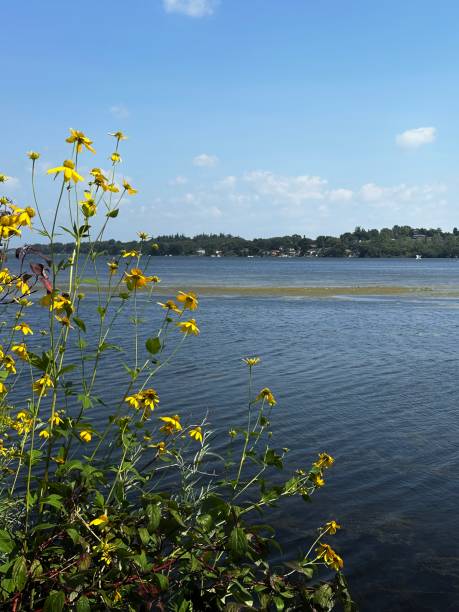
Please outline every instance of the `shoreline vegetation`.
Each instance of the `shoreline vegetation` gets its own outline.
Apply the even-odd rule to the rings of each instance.
[[[367,230],[357,226],[353,232],[346,232],[338,237],[322,235],[314,239],[298,234],[277,237],[248,239],[228,234],[200,234],[193,237],[188,237],[182,234],[162,235],[149,239],[145,246],[150,249],[153,256],[254,257],[362,257],[376,258],[385,257],[414,257],[418,255],[428,258],[459,258],[459,230],[455,227],[451,233],[437,228],[415,228],[395,225],[391,228],[375,229]],[[139,248],[140,242],[136,240],[124,242],[111,239],[101,241],[96,245],[82,244],[80,253],[86,253],[89,248],[108,255],[118,255],[125,251]],[[54,253],[73,253],[73,243],[62,243],[55,241],[54,246]],[[33,245],[49,255],[49,245],[38,244]]]
[[[40,184],[35,181],[38,152],[29,151],[34,208],[23,208],[8,197],[0,194],[0,304],[3,314],[0,357],[0,609],[15,612],[88,612],[95,610],[187,612],[257,610],[270,611],[356,612],[343,572],[344,562],[335,545],[341,527],[333,503],[322,510],[319,524],[304,510],[296,510],[301,529],[294,547],[279,558],[281,546],[268,510],[288,500],[308,505],[327,482],[336,459],[324,449],[325,439],[306,444],[295,467],[286,457],[291,450],[279,441],[270,417],[278,413],[294,418],[267,384],[257,353],[240,357],[242,393],[234,392],[233,405],[243,400],[243,409],[229,427],[211,429],[212,412],[196,421],[189,406],[204,407],[185,377],[167,368],[190,343],[199,343],[201,298],[189,289],[165,292],[159,277],[150,273],[154,243],[144,231],[138,232],[140,246],[103,263],[103,272],[95,264],[107,224],[118,215],[122,199],[137,195],[137,189],[126,181],[116,185],[123,132],[111,132],[111,169],[105,174],[96,164],[89,173],[80,174],[80,158],[96,154],[92,140],[82,132],[71,128],[65,161],[46,172],[55,178],[56,203],[51,224],[46,225],[41,214]],[[16,242],[28,228],[49,240],[46,251]],[[58,227],[74,238],[69,256],[61,258],[55,240]],[[5,267],[5,251],[14,244],[17,271]],[[174,397],[181,384],[190,394],[183,406]],[[212,364],[201,363],[200,375],[215,379]],[[233,321],[239,337],[243,339],[244,321]],[[159,312],[158,326],[152,327],[150,313]],[[213,450],[216,438],[223,442],[217,455]],[[0,172],[0,188],[10,177]],[[91,287],[91,301],[80,288]],[[100,220],[96,230],[92,225],[94,216]],[[168,383],[172,394],[162,392]]]

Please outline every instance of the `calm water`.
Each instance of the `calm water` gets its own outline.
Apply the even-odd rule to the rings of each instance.
[[[300,299],[236,297],[228,298],[203,298],[196,316],[202,336],[190,339],[166,376],[157,379],[163,413],[193,414],[196,418],[207,412],[216,432],[215,444],[218,450],[224,450],[228,428],[245,420],[245,371],[240,357],[256,354],[263,360],[256,370],[256,386],[270,385],[279,400],[272,418],[278,447],[290,447],[289,465],[308,467],[319,451],[325,450],[337,458],[335,465],[327,474],[327,484],[310,505],[290,499],[274,517],[279,527],[287,559],[310,544],[315,527],[332,518],[344,525],[342,531],[331,540],[345,560],[345,570],[354,596],[363,611],[442,611],[459,610],[459,513],[458,377],[459,299],[370,298]],[[453,260],[250,260],[159,258],[154,260],[154,271],[170,284],[273,286],[366,285],[459,286],[459,263]],[[109,403],[119,385],[118,370],[112,367],[98,388],[101,396]],[[120,323],[117,339],[128,348],[132,330],[127,315]],[[144,314],[146,336],[154,331],[159,315],[150,305]]]

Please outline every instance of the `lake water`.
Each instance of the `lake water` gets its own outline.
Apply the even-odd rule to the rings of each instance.
[[[246,415],[246,369],[240,357],[259,354],[263,362],[255,369],[256,387],[270,386],[279,400],[272,417],[276,445],[290,447],[289,467],[308,467],[320,451],[328,451],[337,461],[327,475],[327,484],[308,506],[297,500],[289,500],[272,516],[279,527],[286,559],[307,548],[316,527],[333,518],[344,526],[330,541],[343,557],[351,591],[363,611],[459,611],[459,510],[459,460],[458,373],[459,299],[410,297],[350,297],[308,298],[203,296],[196,316],[202,335],[190,338],[167,374],[156,381],[164,413],[200,416],[208,412],[218,451],[225,451],[228,429],[243,422]],[[459,263],[453,260],[251,259],[154,258],[152,270],[170,285],[197,286],[376,286],[445,287],[459,290]],[[117,368],[110,368],[99,386],[99,393],[109,403],[119,385]],[[144,314],[146,335],[152,334],[159,320],[159,310],[149,305]],[[117,330],[117,340],[128,347],[132,330],[126,314]],[[43,318],[43,310],[31,309],[28,319]],[[88,293],[87,305],[97,297]]]

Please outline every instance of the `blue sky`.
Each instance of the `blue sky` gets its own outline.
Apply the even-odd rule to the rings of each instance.
[[[29,174],[26,150],[41,151],[39,188],[47,215],[51,215],[54,186],[45,169],[57,165],[69,154],[64,140],[70,127],[82,130],[94,140],[98,156],[84,155],[83,166],[104,166],[113,145],[106,133],[120,128],[128,134],[120,174],[129,178],[139,191],[112,226],[111,236],[122,239],[133,238],[139,228],[154,234],[216,232],[233,233],[248,237],[298,233],[311,236],[349,231],[356,225],[380,227],[404,224],[450,228],[458,224],[459,183],[457,177],[459,138],[458,115],[459,3],[451,1],[411,0],[181,0],[81,1],[73,4],[44,0],[40,2],[3,3],[0,57],[2,126],[0,144],[0,171],[12,177],[7,190],[21,205],[30,203]]]

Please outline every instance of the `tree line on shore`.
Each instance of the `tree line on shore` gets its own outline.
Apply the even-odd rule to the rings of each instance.
[[[395,225],[391,228],[375,229],[367,230],[357,226],[353,232],[346,232],[338,237],[325,235],[321,235],[314,239],[298,234],[276,237],[248,239],[228,234],[201,234],[191,237],[180,234],[158,236],[149,240],[147,245],[153,255],[172,256],[263,256],[358,257],[412,257],[419,255],[426,257],[459,257],[459,230],[455,227],[451,233],[437,228],[415,228]],[[139,247],[139,242],[134,240],[125,242],[112,239],[100,242],[97,250],[114,256],[119,255],[124,250],[130,251]],[[55,252],[72,253],[72,244],[54,243]],[[49,251],[50,246],[36,245],[45,253]],[[90,245],[82,244],[82,253]]]

